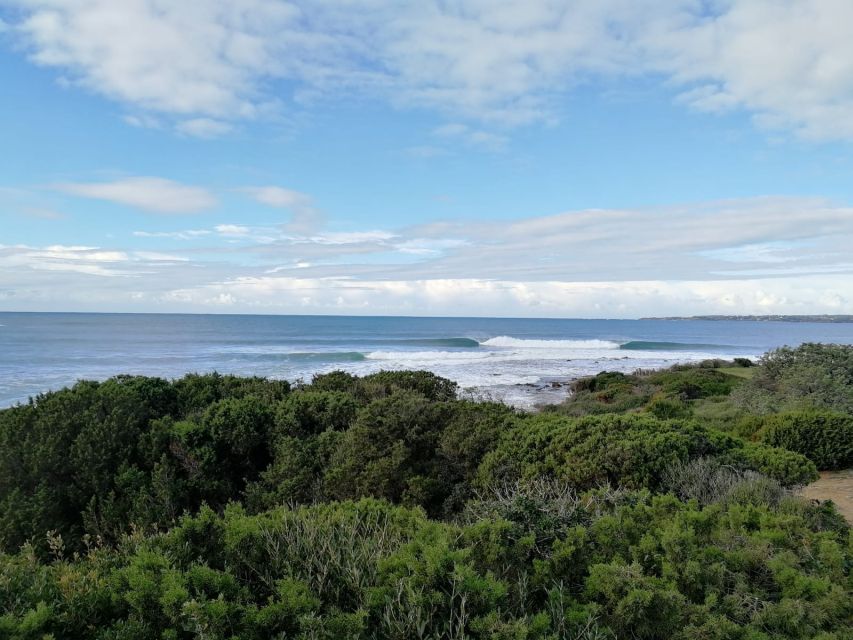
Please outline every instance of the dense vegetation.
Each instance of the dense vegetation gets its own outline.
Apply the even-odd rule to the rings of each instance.
[[[120,376],[102,383],[85,382],[0,412],[0,637],[22,638],[693,638],[697,639],[848,638],[853,606],[848,592],[853,554],[849,527],[830,504],[809,504],[788,490],[816,478],[818,468],[841,468],[851,464],[852,347],[808,345],[769,353],[755,367],[718,361],[630,375],[607,373],[578,381],[568,401],[541,413],[525,414],[500,404],[458,399],[455,384],[426,372],[386,372],[359,378],[340,372],[315,377],[310,384],[197,374],[176,381]]]

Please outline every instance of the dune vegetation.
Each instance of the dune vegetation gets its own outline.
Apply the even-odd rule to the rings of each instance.
[[[769,352],[758,363],[713,361],[633,374],[605,373],[576,381],[566,402],[532,413],[460,397],[455,383],[426,372],[384,372],[359,378],[339,371],[299,383],[208,374],[173,380],[124,376],[98,383],[85,381],[0,412],[0,637],[14,639],[344,638],[653,639],[765,640],[789,638],[850,639],[853,544],[850,527],[830,503],[804,500],[791,490],[816,479],[819,471],[853,466],[853,346],[808,344]]]

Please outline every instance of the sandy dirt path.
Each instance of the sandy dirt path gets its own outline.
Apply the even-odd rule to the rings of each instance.
[[[800,494],[811,499],[826,500],[831,499],[835,504],[839,512],[853,525],[853,468],[841,471],[828,471],[820,473],[820,479],[804,488]]]

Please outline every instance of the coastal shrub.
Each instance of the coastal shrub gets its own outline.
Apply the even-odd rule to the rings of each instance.
[[[542,476],[563,481],[578,489],[595,487],[604,483],[632,488],[660,489],[666,468],[702,456],[717,456],[740,468],[756,470],[775,479],[785,486],[804,484],[818,477],[814,465],[802,455],[762,444],[752,443],[681,420],[663,420],[647,415],[604,415],[573,419],[541,413],[527,418],[505,434],[496,448],[485,456],[479,470],[478,480],[480,487]]]
[[[354,420],[359,406],[355,397],[351,393],[340,391],[315,391],[312,386],[311,390],[300,390],[292,393],[278,405],[275,419],[276,431],[290,436],[305,437],[318,434],[326,430],[345,431]]]
[[[327,373],[314,375],[309,386],[312,391],[334,391],[350,393],[356,396],[359,383],[359,378],[352,374],[339,370]]]
[[[690,416],[691,412],[690,408],[681,399],[669,397],[663,394],[657,394],[645,405],[644,410],[658,418],[663,419],[685,418]]]
[[[643,383],[640,377],[617,372],[602,372],[597,375],[581,378],[571,383],[571,396],[561,404],[544,407],[545,412],[574,416],[613,413],[621,413],[639,408],[648,402],[655,391],[652,387]]]
[[[695,500],[702,506],[718,503],[735,502],[750,504],[776,506],[788,494],[778,481],[751,470],[740,470],[732,466],[723,464],[717,459],[704,457],[676,464],[666,470],[663,480],[663,487],[683,500]]]
[[[365,378],[334,372],[297,385],[211,374],[172,381],[127,376],[100,383],[85,382],[0,412],[0,638],[363,638],[652,639],[843,638],[853,611],[847,590],[853,561],[849,527],[830,503],[811,504],[786,489],[816,478],[815,464],[794,448],[822,450],[808,438],[850,443],[838,414],[824,410],[744,418],[747,410],[716,394],[720,380],[699,366],[657,373],[607,374],[577,384],[585,408],[622,405],[625,410],[572,418],[557,411],[530,414],[495,403],[457,399],[454,383],[421,372],[386,372]],[[737,419],[754,442],[711,428]]]
[[[635,376],[630,375],[620,372],[612,372],[604,371],[593,376],[583,377],[571,383],[571,390],[576,393],[584,391],[595,392],[603,391],[609,389],[621,389],[633,387],[638,383],[639,379]]]
[[[853,345],[806,343],[795,348],[783,347],[769,352],[760,358],[753,377],[743,382],[733,394],[733,402],[751,413],[766,414],[811,407],[853,415]]]
[[[663,418],[688,417],[697,402],[704,399],[728,396],[742,381],[738,378],[727,374],[719,369],[728,362],[713,360],[694,364],[676,365],[664,370],[639,370],[631,374],[616,372],[604,372],[574,381],[571,385],[572,395],[561,404],[548,407],[544,411],[579,417],[587,415],[630,412],[643,408],[654,415]]]
[[[70,388],[38,396],[26,405],[0,411],[0,548],[16,549],[29,538],[43,538],[45,531],[53,530],[72,540],[79,540],[83,533],[83,512],[94,507],[91,501],[110,501],[111,518],[126,522],[132,508],[131,497],[123,495],[126,489],[134,489],[138,483],[139,467],[144,464],[140,441],[151,420],[177,412],[176,393],[169,382],[156,378],[121,376],[102,383],[82,382]]]
[[[416,392],[433,402],[449,401],[456,399],[458,388],[457,383],[427,371],[381,371],[361,378],[359,385],[369,398],[378,398],[389,395],[396,391],[405,390]]]
[[[272,404],[286,397],[290,390],[290,384],[285,380],[274,380],[258,377],[242,377],[230,375],[223,375],[215,372],[207,374],[189,374],[173,382],[178,401],[178,413],[183,416],[190,416],[203,411],[214,402],[228,398],[241,398],[247,395],[253,395],[263,398]]]
[[[251,488],[253,509],[262,509],[278,502],[323,500],[323,479],[339,440],[326,433],[346,433],[354,425],[359,408],[369,405],[372,396],[383,399],[407,392],[409,399],[388,405],[402,415],[406,403],[426,416],[445,411],[454,403],[456,384],[428,372],[382,372],[362,379],[337,372],[317,379],[318,388],[303,384],[293,391],[286,381],[208,374],[191,374],[174,381],[136,376],[120,376],[101,383],[85,381],[63,390],[39,396],[27,404],[0,411],[0,549],[16,549],[28,539],[34,540],[39,553],[45,553],[44,532],[56,531],[73,551],[81,549],[84,534],[113,542],[133,526],[148,528],[169,526],[185,509],[193,513],[203,502],[220,509],[231,500],[243,500]],[[493,436],[493,430],[477,436],[490,422],[473,418],[479,409],[467,412],[477,426],[471,433],[470,448],[454,454],[457,467],[448,474],[436,456],[438,437],[450,419],[434,423],[430,432],[431,443],[425,450],[414,435],[403,441],[411,450],[410,464],[403,464],[406,488],[394,487],[378,494],[415,503],[432,504],[470,472],[480,451]],[[346,496],[374,495],[368,483]],[[374,461],[375,469],[388,464],[399,450]],[[422,453],[430,459],[420,467],[415,461]],[[467,491],[459,490],[455,501],[463,501]]]
[[[315,436],[303,437],[283,435],[278,437],[272,447],[272,461],[268,467],[261,472],[259,478],[247,486],[245,492],[245,503],[250,510],[257,512],[282,504],[308,504],[318,502],[326,499],[323,480],[332,456],[338,448],[343,434],[339,431],[327,430]]]
[[[15,554],[0,554],[0,634],[11,639],[53,637],[74,640],[89,638],[340,638],[383,640],[406,638],[534,639],[639,637],[649,640],[711,638],[844,638],[853,609],[846,586],[853,565],[847,526],[824,526],[819,507],[791,496],[776,505],[721,501],[704,507],[669,496],[621,490],[581,493],[539,482],[482,497],[460,524],[430,521],[423,512],[371,499],[294,508],[278,508],[250,516],[237,504],[217,513],[208,508],[180,519],[169,532],[124,537],[116,547],[92,547],[77,557],[63,553],[61,539],[53,537],[51,559],[39,559],[30,546]]]
[[[726,374],[715,367],[694,366],[685,368],[666,370],[651,373],[644,376],[647,382],[660,388],[664,393],[676,396],[684,400],[692,400],[716,396],[728,396],[739,383],[739,379]]]
[[[786,487],[791,487],[805,485],[818,479],[819,475],[813,462],[802,455],[782,448],[765,445],[761,443],[747,442],[741,447],[735,447],[725,452],[721,459],[740,468],[752,469],[776,480]]]
[[[845,469],[853,465],[853,416],[828,411],[804,410],[769,415],[761,417],[754,434],[758,440],[773,446],[780,447],[799,453],[812,460],[819,470]]]
[[[740,428],[742,422],[748,414],[740,407],[732,403],[729,397],[721,396],[715,396],[691,402],[692,417],[699,423],[707,428],[730,433],[741,437],[748,438],[752,436],[753,431]]]
[[[457,383],[427,371],[416,371],[402,370],[400,371],[381,371],[364,376],[358,377],[343,371],[335,371],[314,376],[310,385],[303,386],[314,391],[337,391],[351,394],[357,398],[362,405],[389,395],[396,391],[405,390],[417,392],[432,401],[448,401],[456,399],[458,390]]]
[[[374,401],[360,411],[353,426],[341,438],[327,472],[325,484],[329,495],[339,498],[373,496],[422,505],[431,510],[437,509],[449,489],[436,454],[441,434],[451,416],[452,410],[449,404],[431,401],[427,396],[408,390],[398,390],[386,397]]]

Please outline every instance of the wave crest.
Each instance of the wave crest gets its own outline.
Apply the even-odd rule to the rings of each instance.
[[[576,340],[523,339],[509,336],[497,336],[489,339],[481,343],[481,346],[511,348],[572,350],[579,349],[598,349],[607,350],[620,348],[620,344],[612,341],[596,339]]]

